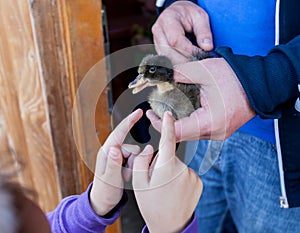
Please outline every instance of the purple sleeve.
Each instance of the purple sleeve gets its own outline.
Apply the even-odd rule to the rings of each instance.
[[[62,200],[55,210],[47,214],[47,217],[51,227],[52,233],[72,232],[73,233],[91,233],[95,232],[100,233],[105,232],[106,226],[113,224],[119,216],[121,208],[124,206],[127,200],[125,192],[122,198],[118,205],[104,217],[97,215],[93,209],[90,204],[89,197],[89,193],[93,184],[90,184],[86,192],[85,192],[80,195],[76,195],[67,197]]]
[[[198,231],[198,224],[196,215],[194,213],[192,221],[189,224],[183,231],[180,232],[182,233],[197,233]],[[145,226],[142,231],[142,233],[149,233],[149,231],[147,227],[148,226]]]

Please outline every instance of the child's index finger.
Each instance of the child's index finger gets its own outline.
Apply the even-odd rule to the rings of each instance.
[[[129,115],[118,124],[118,126],[114,129],[106,140],[104,144],[105,149],[106,148],[110,148],[112,146],[120,146],[124,141],[127,135],[135,123],[140,119],[143,114],[143,111],[140,109],[138,109]]]
[[[161,137],[159,145],[159,156],[157,160],[157,165],[159,166],[164,164],[168,161],[175,155],[176,145],[176,140],[175,129],[174,120],[171,113],[172,112],[166,112],[164,113],[161,132]]]

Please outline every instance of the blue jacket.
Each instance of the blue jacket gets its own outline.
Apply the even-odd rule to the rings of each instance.
[[[222,57],[224,57],[234,70],[244,89],[252,106],[258,114],[263,118],[271,118],[275,119],[276,142],[279,165],[281,188],[280,206],[283,208],[296,207],[300,207],[300,28],[299,24],[300,20],[300,1],[296,0],[280,0],[279,12],[277,12],[279,33],[278,44],[271,50],[267,56],[257,56],[251,57],[233,54],[232,50],[227,47],[220,47],[216,48],[216,52]],[[175,1],[173,0],[166,0],[163,5],[157,8],[158,13]],[[196,4],[198,1],[192,0]]]

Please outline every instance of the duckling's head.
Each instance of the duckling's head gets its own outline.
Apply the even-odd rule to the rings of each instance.
[[[173,65],[169,58],[165,56],[159,55],[152,55],[152,54],[144,57],[139,66],[138,71],[139,74],[134,81],[131,82],[128,87],[132,89],[133,95],[139,92],[145,88],[149,86],[168,87],[174,83],[173,70]]]

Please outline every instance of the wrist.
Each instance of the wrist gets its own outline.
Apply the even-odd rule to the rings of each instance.
[[[103,200],[103,192],[102,194],[97,192],[97,189],[93,189],[93,185],[88,194],[90,204],[92,208],[98,216],[100,216],[104,218],[111,218],[111,216],[115,215],[127,202],[128,198],[126,193],[124,190],[123,192],[118,200],[119,201],[113,202],[116,204],[112,204],[112,202],[110,200],[105,203]],[[101,203],[100,201],[99,203],[99,197],[101,197],[102,199]]]
[[[105,204],[104,201],[101,200],[100,202],[99,197],[101,197],[101,193],[98,193],[98,190],[94,188],[94,185],[93,185],[89,193],[89,201],[91,206],[96,213],[97,215],[102,216],[106,215],[115,205]]]
[[[169,221],[164,221],[162,225],[161,221],[159,222],[153,222],[148,224],[146,221],[147,225],[147,227],[146,225],[148,231],[144,231],[146,232],[153,233],[181,233],[189,232],[191,231],[186,231],[190,226],[193,222],[193,225],[195,225],[194,220],[195,218],[193,213],[189,218],[180,222],[179,221],[175,222],[174,221],[173,219]]]

